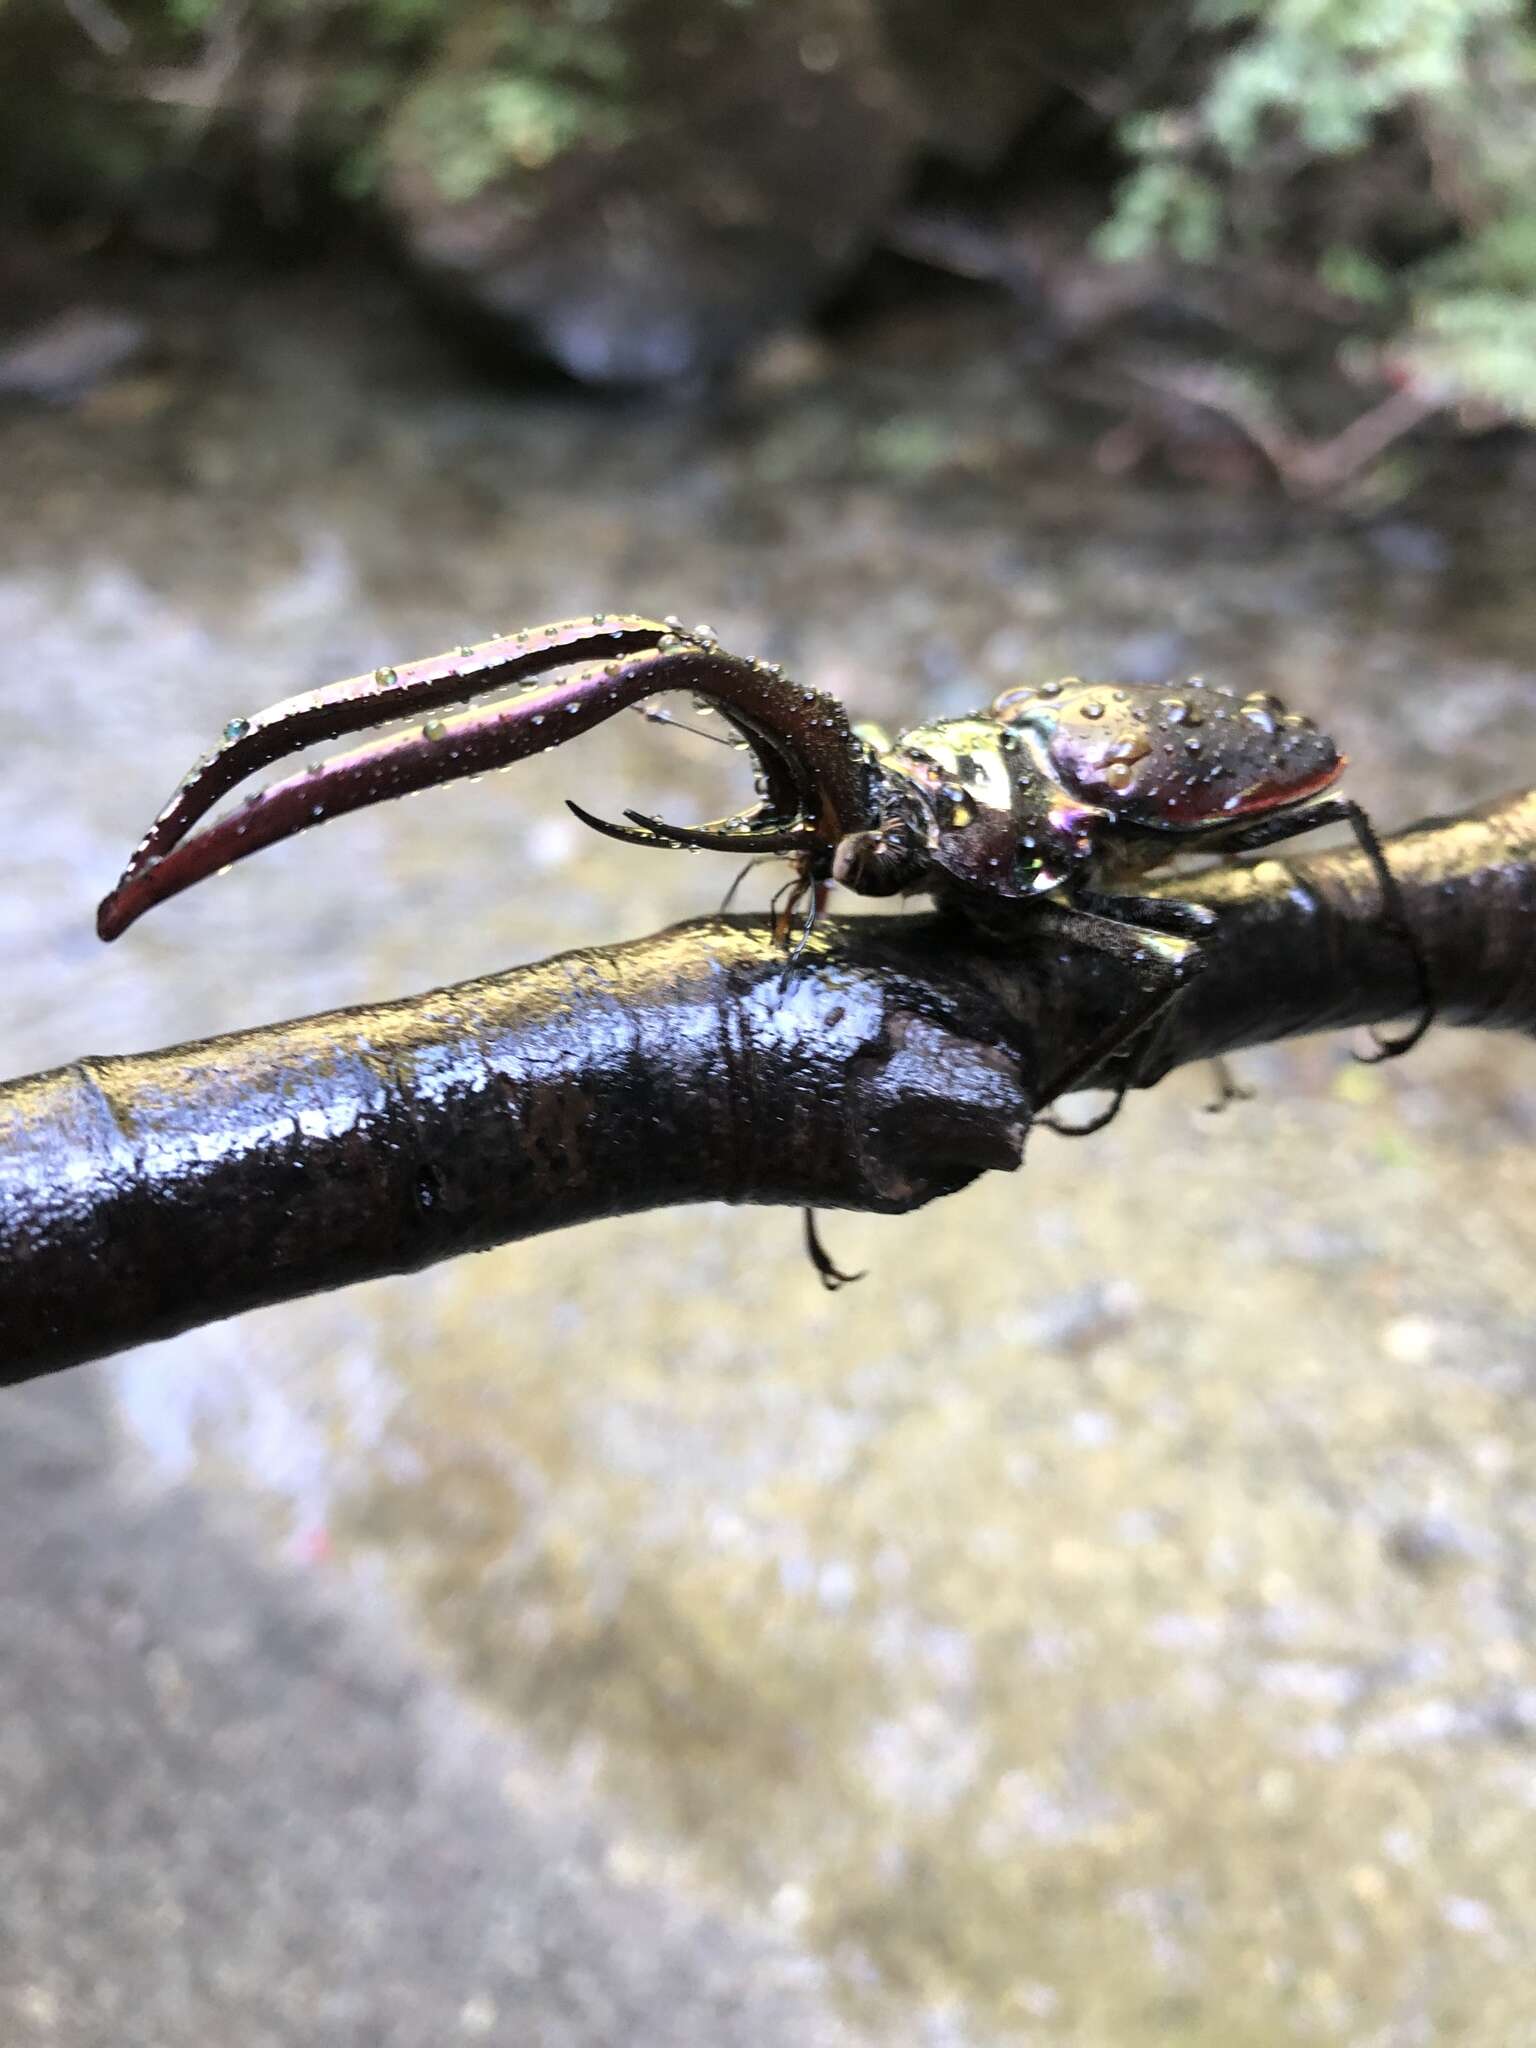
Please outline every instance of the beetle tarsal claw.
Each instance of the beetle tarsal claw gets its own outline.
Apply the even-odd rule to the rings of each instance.
[[[1434,1008],[1425,1008],[1416,1023],[1403,1033],[1394,1037],[1372,1026],[1369,1030],[1373,1050],[1367,1052],[1356,1050],[1353,1057],[1361,1064],[1374,1064],[1399,1057],[1411,1050],[1420,1042],[1434,1021]]]
[[[815,1211],[809,1207],[802,1211],[806,1251],[825,1289],[829,1292],[835,1292],[866,1277],[865,1272],[848,1273],[837,1266],[821,1241]]]

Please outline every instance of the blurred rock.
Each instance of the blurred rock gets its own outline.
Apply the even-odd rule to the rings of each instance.
[[[1149,16],[1148,0],[1093,0],[1090,5],[1021,5],[1018,0],[878,0],[888,46],[920,109],[926,143],[935,153],[972,171],[989,171],[1031,119],[1047,110],[1064,90],[1084,97],[1095,82],[1125,67],[1138,18]]]
[[[23,395],[54,403],[69,403],[142,357],[148,337],[144,323],[130,314],[84,305],[70,308],[8,340],[0,340],[0,393]]]
[[[772,7],[725,5],[722,0],[631,0],[596,6],[478,7],[451,32],[427,73],[398,107],[385,137],[382,196],[411,262],[450,298],[494,319],[578,378],[640,385],[684,378],[717,365],[815,299],[867,247],[913,156],[917,124],[866,0],[782,0]]]

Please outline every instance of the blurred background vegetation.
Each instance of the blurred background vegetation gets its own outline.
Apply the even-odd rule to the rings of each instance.
[[[1006,293],[1042,384],[1098,411],[1103,465],[1128,469],[1199,443],[1216,480],[1258,469],[1297,494],[1392,493],[1413,480],[1408,451],[1531,425],[1536,409],[1536,36],[1523,0],[1110,0],[1024,7],[1002,0],[0,0],[0,198],[13,233],[79,249],[142,243],[179,260],[253,243],[275,259],[360,237],[393,260],[510,376],[542,363],[595,385],[707,387],[778,337],[896,295]],[[34,352],[0,382],[48,376]]]

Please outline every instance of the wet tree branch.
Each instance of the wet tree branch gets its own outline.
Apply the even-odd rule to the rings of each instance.
[[[714,917],[611,948],[591,949],[389,1005],[340,1012],[141,1056],[92,1059],[0,1087],[0,1384],[10,1383],[249,1309],[608,1215],[706,1199],[903,1211],[961,1187],[989,1168],[1013,1169],[1046,1087],[1133,999],[1129,970],[1040,930],[1005,952],[930,916],[861,917],[824,927],[787,991],[781,956],[761,920]],[[1221,867],[1176,890],[1221,912],[1220,935],[1161,1043],[1160,1068],[1284,1036],[1385,1020],[1412,1006],[1412,972],[1356,851]],[[1450,1023],[1536,1032],[1536,791],[1403,833],[1387,846]]]

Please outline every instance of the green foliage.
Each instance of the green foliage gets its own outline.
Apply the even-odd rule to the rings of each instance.
[[[509,172],[540,170],[579,141],[614,144],[623,138],[625,127],[621,112],[594,100],[591,93],[563,82],[506,74],[464,81],[437,81],[424,88],[411,102],[411,122],[440,195],[449,202],[466,201]]]
[[[1376,122],[1418,102],[1453,114],[1475,127],[1475,75],[1484,54],[1530,65],[1523,0],[1204,0],[1198,14],[1209,26],[1251,30],[1216,69],[1199,116],[1212,141],[1233,165],[1250,160],[1260,145],[1266,124],[1277,119],[1291,123],[1311,154],[1331,157],[1368,147]]]
[[[166,14],[173,28],[188,33],[200,32],[210,25],[222,5],[222,0],[164,0]]]
[[[1527,292],[1468,291],[1416,300],[1414,325],[1406,348],[1418,376],[1443,389],[1450,400],[1536,423],[1536,297]]]
[[[467,200],[497,179],[542,168],[580,140],[613,146],[629,131],[624,99],[628,53],[613,24],[629,0],[496,0],[475,10],[456,0],[248,0],[239,17],[239,59],[254,77],[267,62],[289,62],[296,22],[304,28],[304,56],[312,85],[305,107],[307,132],[333,166],[334,182],[346,197],[362,199],[377,189],[387,154],[382,128],[399,108],[409,154],[424,165],[447,201]],[[229,17],[228,0],[145,0],[144,21],[169,61],[196,62],[199,50]]]
[[[1536,423],[1536,41],[1527,0],[1195,0],[1194,26],[1213,35],[1202,89],[1187,110],[1139,116],[1123,125],[1121,139],[1135,161],[1099,242],[1104,253],[1123,261],[1164,248],[1187,262],[1232,263],[1281,252],[1353,305],[1397,371],[1425,379],[1447,405],[1467,404]]]
[[[559,6],[514,4],[497,13],[494,44],[467,65],[445,64],[412,95],[405,113],[409,153],[427,168],[441,196],[450,203],[469,200],[493,182],[542,169],[577,144],[614,148],[632,132],[634,115],[626,96],[630,68],[629,51],[609,22],[614,0],[563,0]]]
[[[1200,263],[1215,257],[1220,241],[1223,203],[1220,189],[1214,181],[1189,165],[1167,156],[1151,157],[1123,191],[1115,213],[1099,237],[1101,252],[1112,260],[1131,261],[1147,255],[1157,243],[1163,243],[1185,262]]]

